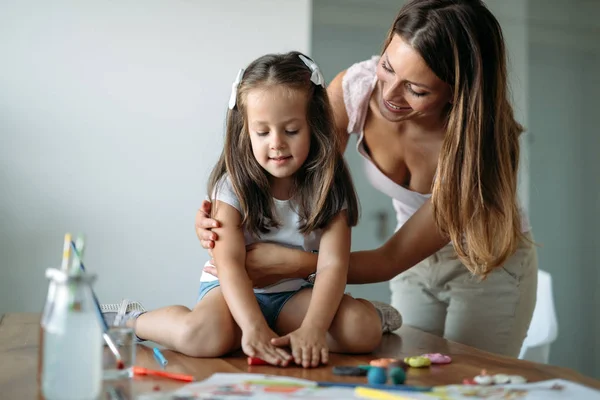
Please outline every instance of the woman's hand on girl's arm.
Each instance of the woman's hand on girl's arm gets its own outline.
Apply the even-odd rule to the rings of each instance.
[[[336,314],[345,290],[350,250],[351,230],[348,226],[346,212],[342,210],[324,230],[321,238],[319,252],[317,268],[317,275],[307,312],[299,329],[272,342],[280,347],[290,345],[295,362],[306,368],[310,366],[315,367],[322,363],[328,363],[328,349],[326,343],[326,335]]]
[[[287,365],[291,357],[287,352],[272,345],[270,341],[277,336],[268,326],[261,311],[252,289],[252,284],[245,270],[245,262],[246,254],[244,234],[241,228],[241,215],[235,208],[225,203],[219,202],[216,215],[223,225],[216,229],[220,238],[213,251],[215,258],[221,266],[220,273],[220,286],[227,304],[234,319],[242,331],[242,349],[248,356],[260,358],[272,364],[279,365]]]
[[[348,277],[348,284],[361,284],[388,281],[436,252],[449,243],[449,239],[441,234],[435,222],[433,214],[433,207],[429,199],[398,231],[379,248],[372,250],[351,253]]]
[[[218,221],[210,218],[212,204],[209,200],[204,200],[200,208],[197,212],[195,219],[195,228],[197,236],[200,241],[203,248],[210,250],[214,247],[215,242],[218,238],[217,234],[210,229],[221,226]]]
[[[431,202],[428,200],[386,243],[377,249],[355,252],[351,253],[348,274],[348,284],[361,284],[387,281],[433,254],[449,243],[449,239],[441,234],[434,220]],[[278,245],[262,243],[254,245],[247,259],[247,272],[257,288],[285,278],[305,278],[316,270],[317,255],[300,250],[290,249]],[[217,276],[217,268],[207,266],[206,271]]]
[[[292,249],[272,243],[256,243],[247,246],[246,261],[246,270],[255,287],[264,287],[287,278],[300,278],[304,279],[316,270],[317,259],[317,255],[303,250]],[[218,268],[212,259],[213,266],[206,266],[203,270],[215,276],[218,276]]]

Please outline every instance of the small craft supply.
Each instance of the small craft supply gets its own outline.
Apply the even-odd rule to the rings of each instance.
[[[334,366],[332,370],[332,371],[334,375],[345,376],[366,376],[368,372],[368,369],[362,368],[359,367],[361,366]]]
[[[390,379],[393,384],[398,385],[404,384],[406,377],[405,371],[402,368],[398,367],[392,367],[394,368],[390,368],[388,374]]]
[[[404,369],[405,374],[410,366],[407,363],[402,360],[397,360],[393,362],[391,362],[388,366],[388,368],[392,368],[397,367]]]
[[[429,353],[427,354],[423,354],[422,357],[425,357],[430,359],[432,364],[448,364],[452,362],[452,360],[450,356],[439,353]]]
[[[371,366],[387,368],[392,362],[395,362],[399,360],[392,358],[381,358],[379,359],[371,360],[370,363]]]
[[[118,370],[123,370],[125,366],[120,353],[116,345],[110,336],[106,331],[102,335],[105,342],[109,348],[111,352],[115,358],[116,365]]]
[[[357,387],[354,392],[355,396],[359,398],[367,399],[388,400],[413,400],[413,398],[384,391],[367,387]]]
[[[494,383],[494,382],[493,378],[489,375],[488,376],[486,369],[482,370],[480,375],[475,376],[473,379],[476,384],[481,385],[490,385]]]
[[[369,384],[385,384],[387,381],[387,373],[386,368],[373,366],[369,370],[367,374],[367,379]]]
[[[493,383],[496,384],[506,384],[510,382],[510,376],[509,376],[505,374],[496,374],[492,376],[493,380]]]
[[[247,364],[250,366],[259,366],[261,365],[279,367],[286,367],[290,365],[291,364],[295,364],[293,360],[290,360],[289,364],[283,365],[278,365],[272,364],[266,361],[256,357],[247,357]]]
[[[421,392],[425,393],[433,391],[433,388],[428,386],[395,385],[381,384],[366,384],[362,383],[342,382],[328,382],[320,381],[316,383],[318,387],[344,387],[351,388],[364,387],[378,390],[389,391],[400,391]]]
[[[416,368],[429,367],[431,364],[431,360],[428,358],[420,356],[416,356],[412,357],[407,357],[403,360],[411,367]]]
[[[255,357],[248,357],[247,360],[248,365],[250,366],[267,365],[272,365],[267,362],[259,358]]]
[[[69,268],[69,261],[71,257],[71,246],[72,236],[70,233],[66,233],[64,236],[62,261],[61,268],[62,272],[67,272]]]
[[[119,308],[117,314],[114,319],[113,324],[115,326],[121,326],[122,324],[122,319],[123,319],[125,315],[130,301],[127,299],[123,299]]]
[[[491,385],[514,384],[524,384],[528,381],[522,376],[516,375],[499,374],[489,375],[484,368],[479,375],[472,378],[466,378],[463,380],[463,384],[468,385],[480,385],[484,386]]]
[[[134,375],[139,376],[146,376],[144,375],[163,377],[171,379],[176,380],[187,382],[191,382],[195,380],[194,376],[189,375],[174,373],[161,370],[154,370],[141,367],[137,366],[133,366],[133,371]]]
[[[164,368],[168,364],[168,360],[166,359],[162,353],[159,348],[154,347],[153,349],[154,357],[159,364]]]
[[[100,304],[94,292],[90,287],[94,308],[98,316],[98,320],[100,321],[102,329],[102,336],[105,342],[114,356],[117,367],[117,369],[124,369],[124,363],[121,355],[116,345],[108,333],[109,328],[107,323],[101,310]],[[79,249],[73,241],[69,241],[69,247],[73,249],[74,256],[78,259],[78,263],[80,271],[85,273],[86,271],[80,251],[82,251],[84,247],[84,243],[82,237],[78,237],[79,245]]]

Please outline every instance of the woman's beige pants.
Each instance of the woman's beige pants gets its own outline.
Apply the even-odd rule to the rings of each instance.
[[[457,258],[452,245],[448,245],[412,268],[394,278],[390,283],[393,306],[400,311],[404,324],[413,326],[430,333],[461,343],[494,353],[517,357],[529,327],[536,301],[537,279],[537,254],[535,246],[523,241],[515,254],[509,258],[503,266],[499,267],[484,280],[473,276]],[[531,235],[527,234],[528,239],[532,239]]]

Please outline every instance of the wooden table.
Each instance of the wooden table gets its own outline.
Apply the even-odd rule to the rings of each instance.
[[[529,362],[495,355],[443,339],[408,326],[404,326],[395,334],[385,335],[381,346],[374,354],[357,356],[331,354],[329,366],[315,369],[304,369],[295,367],[281,368],[263,366],[249,367],[243,354],[217,359],[204,359],[192,358],[170,351],[162,352],[169,361],[166,370],[181,373],[190,374],[201,380],[216,372],[251,372],[290,376],[318,381],[332,381],[365,382],[365,378],[341,377],[332,374],[331,367],[337,365],[353,365],[364,364],[374,358],[386,357],[401,358],[411,355],[436,352],[452,355],[453,363],[449,365],[422,369],[409,369],[406,384],[431,386],[461,383],[463,378],[476,376],[484,367],[490,373],[502,373],[522,375],[530,381],[537,381],[558,378],[562,378],[600,389],[600,382],[569,369]],[[36,376],[38,351],[39,313],[14,313],[4,315],[0,321],[0,398],[13,399],[34,399],[37,395],[37,380]],[[172,390],[184,385],[167,379],[134,378],[126,390],[136,394],[151,392],[157,384],[163,390]],[[158,369],[150,348],[145,346],[139,346],[136,364],[144,367]]]

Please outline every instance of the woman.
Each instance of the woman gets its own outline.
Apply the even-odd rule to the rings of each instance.
[[[412,0],[401,9],[388,34],[382,55],[354,65],[339,74],[328,87],[339,135],[345,148],[350,133],[358,135],[357,149],[364,158],[367,175],[373,186],[391,197],[397,214],[398,231],[378,249],[351,253],[348,283],[367,283],[391,280],[392,305],[400,311],[405,323],[452,340],[499,354],[517,356],[529,326],[535,303],[537,280],[537,258],[527,217],[518,205],[517,180],[521,127],[515,120],[508,98],[505,46],[499,23],[480,0]],[[255,284],[261,285],[284,277],[307,276],[315,271],[316,255],[264,244],[248,250],[247,267]],[[217,238],[209,229],[216,221],[206,217],[211,203],[204,202],[196,217],[197,234],[204,248],[211,248]]]

